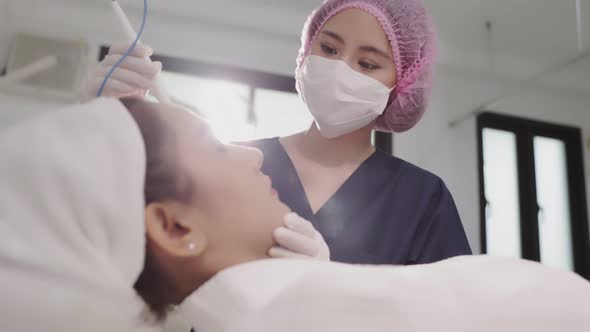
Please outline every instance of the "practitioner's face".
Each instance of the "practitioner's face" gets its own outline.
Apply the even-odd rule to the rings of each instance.
[[[353,69],[377,80],[392,89],[397,81],[397,77],[391,45],[379,21],[372,15],[362,9],[346,9],[328,20],[312,43],[311,54],[345,62]]]

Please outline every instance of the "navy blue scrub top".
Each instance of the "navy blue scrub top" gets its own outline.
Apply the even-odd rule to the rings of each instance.
[[[324,237],[331,251],[331,260],[344,263],[409,265],[435,262],[455,256],[471,254],[471,250],[452,197],[442,180],[434,175],[409,163],[380,151],[376,151],[361,165],[316,214],[313,213],[295,168],[289,156],[277,138],[253,141],[247,144],[261,150],[264,154],[262,171],[270,177],[281,200],[300,216],[312,222],[316,228]]]

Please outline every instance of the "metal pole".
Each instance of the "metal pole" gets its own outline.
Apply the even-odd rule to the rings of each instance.
[[[576,11],[577,33],[577,42],[578,50],[579,52],[583,52],[584,48],[583,31],[582,18],[582,13],[581,0],[576,0]]]

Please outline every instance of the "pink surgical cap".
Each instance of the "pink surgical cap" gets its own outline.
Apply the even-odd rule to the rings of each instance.
[[[395,65],[397,73],[397,85],[392,93],[387,107],[382,115],[377,120],[376,129],[389,132],[404,132],[415,126],[421,118],[426,109],[431,89],[436,53],[436,36],[431,18],[419,0],[327,0],[309,16],[302,33],[302,43],[297,60],[297,67],[301,66],[311,50],[312,42],[329,19],[344,10],[354,8],[365,10],[378,19],[390,42],[393,52]]]

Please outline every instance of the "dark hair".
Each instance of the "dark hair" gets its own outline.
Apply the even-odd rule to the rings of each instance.
[[[145,205],[157,202],[177,201],[182,202],[188,202],[192,197],[191,182],[187,175],[176,162],[177,158],[175,154],[176,137],[157,105],[142,98],[131,97],[120,100],[134,119],[138,126],[144,142],[146,155],[146,171],[144,187]],[[148,241],[146,241],[146,252],[143,270],[135,284],[134,288],[147,304],[158,320],[164,319],[173,302],[174,295],[169,280],[162,271],[161,267]]]

